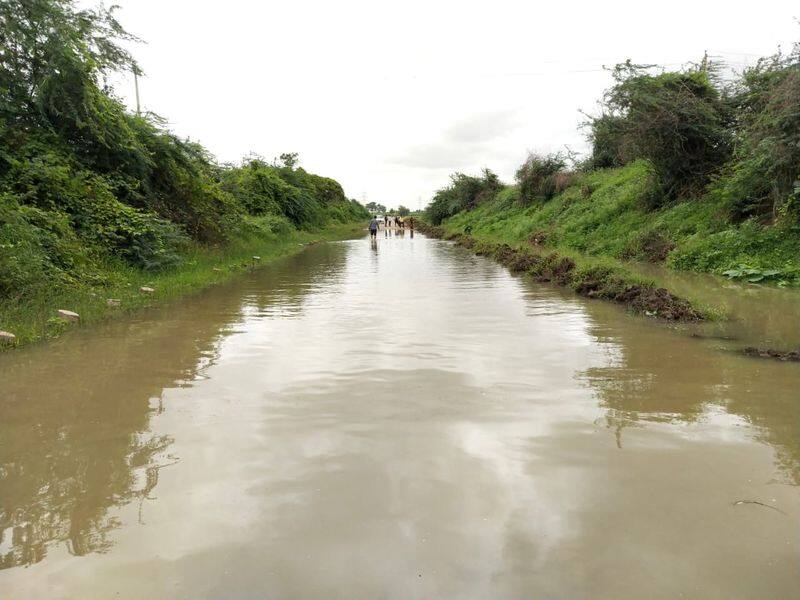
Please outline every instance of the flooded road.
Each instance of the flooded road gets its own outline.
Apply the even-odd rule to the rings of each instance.
[[[588,300],[510,274],[500,266],[443,241],[405,236],[322,245],[176,304],[142,313],[133,319],[78,331],[53,343],[0,355],[0,587],[4,598],[790,598],[800,594],[800,366],[743,357],[654,321],[629,316],[617,306]]]
[[[797,289],[732,281],[708,274],[669,270],[660,265],[641,263],[626,263],[628,267],[664,286],[678,296],[693,299],[696,303],[716,309],[726,318],[696,327],[692,334],[716,338],[722,347],[731,351],[738,351],[747,346],[787,351],[800,349],[800,293]]]

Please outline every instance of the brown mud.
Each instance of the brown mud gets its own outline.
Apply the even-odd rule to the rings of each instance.
[[[553,252],[546,254],[523,248],[515,248],[507,244],[496,244],[477,240],[470,235],[459,233],[447,233],[444,229],[418,221],[418,230],[431,237],[447,239],[479,255],[491,257],[514,273],[529,274],[538,282],[552,282],[572,289],[581,296],[606,300],[624,305],[633,312],[670,321],[695,322],[706,320],[706,316],[687,300],[651,283],[633,280],[623,270],[602,266],[580,266],[572,259]],[[540,242],[532,240],[533,245]]]
[[[775,359],[783,361],[800,362],[800,350],[786,351],[781,351],[768,348],[747,347],[742,351],[745,355],[754,357]]]

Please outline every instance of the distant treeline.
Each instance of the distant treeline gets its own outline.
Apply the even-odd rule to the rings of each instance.
[[[519,235],[539,233],[542,238],[554,233],[550,241],[585,250],[592,244],[580,242],[602,231],[620,243],[597,251],[623,257],[637,255],[634,246],[659,239],[663,257],[687,244],[697,246],[705,239],[714,240],[703,252],[680,266],[721,272],[726,269],[792,271],[800,278],[800,260],[784,242],[788,239],[800,239],[800,44],[792,52],[764,58],[733,79],[721,77],[722,67],[705,60],[678,71],[664,71],[656,67],[625,62],[612,69],[614,83],[601,99],[599,114],[587,117],[585,125],[592,153],[582,161],[568,152],[530,155],[517,171],[515,185],[506,187],[488,168],[479,176],[454,173],[448,186],[436,192],[427,209],[427,219],[436,226],[452,216],[491,203],[484,212],[513,212]],[[617,184],[616,192],[605,185],[606,181],[635,181],[635,191]],[[774,248],[770,256],[758,256],[766,243]],[[594,194],[602,186],[603,195]]]
[[[181,262],[183,249],[192,244],[224,244],[237,237],[275,236],[291,228],[318,228],[332,221],[345,222],[368,217],[364,208],[354,200],[348,200],[337,181],[309,173],[297,166],[297,154],[285,154],[272,163],[251,156],[238,165],[218,165],[204,147],[171,134],[157,115],[130,113],[105,83],[112,72],[141,72],[134,59],[120,42],[134,40],[107,9],[77,10],[72,0],[1,0],[0,5],[0,300],[23,296],[43,286],[70,285],[93,278],[99,265],[119,264],[159,270]]]

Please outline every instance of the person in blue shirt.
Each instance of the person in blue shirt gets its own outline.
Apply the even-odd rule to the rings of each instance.
[[[376,237],[379,225],[378,222],[377,217],[373,216],[373,217],[369,225],[370,236],[372,237]]]

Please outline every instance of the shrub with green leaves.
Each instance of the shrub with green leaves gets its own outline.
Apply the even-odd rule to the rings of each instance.
[[[269,213],[259,216],[244,215],[238,225],[237,230],[237,237],[243,239],[267,239],[288,234],[294,227],[292,223],[282,215],[270,214]]]
[[[0,297],[21,298],[46,288],[54,289],[73,282],[90,261],[86,250],[71,228],[68,215],[20,204],[19,199],[9,193],[0,193]]]
[[[568,187],[574,181],[574,176],[566,170],[567,162],[566,156],[561,153],[554,153],[543,155],[530,153],[525,161],[518,169],[515,176],[518,184],[521,199],[526,205],[538,200],[547,201]]]
[[[800,112],[800,44],[788,55],[777,54],[769,58],[760,60],[756,66],[745,71],[735,90],[733,100],[736,107],[735,146],[733,158],[711,187],[711,192],[723,202],[733,218],[739,220],[750,217],[773,219],[788,216],[791,221],[800,222]]]
[[[633,64],[629,61],[615,67],[612,73],[615,83],[606,93],[602,104],[603,113],[589,123],[594,154],[590,163],[603,167],[621,165],[643,157],[653,165],[661,194],[648,197],[653,203],[701,192],[711,176],[728,159],[731,144],[730,115],[729,107],[713,80],[713,70],[707,67],[691,68],[681,72],[666,72],[653,75],[648,67]]]
[[[280,215],[298,227],[305,228],[324,225],[328,220],[344,222],[367,218],[367,213],[361,205],[346,198],[340,184],[332,179],[311,174],[300,168],[294,168],[298,160],[296,154],[292,154],[292,166],[271,165],[256,157],[245,160],[241,166],[227,169],[220,176],[222,189],[229,193],[251,215]]]
[[[86,170],[76,170],[62,155],[47,151],[38,156],[15,158],[5,178],[5,187],[14,193],[14,197],[31,208],[36,208],[43,214],[57,214],[67,217],[67,222],[79,238],[99,252],[116,254],[132,265],[150,269],[164,268],[179,263],[178,251],[187,243],[187,238],[179,226],[152,213],[120,202],[113,192],[114,184],[108,178]]]
[[[782,272],[778,269],[763,269],[741,264],[733,268],[726,270],[722,274],[731,279],[742,279],[751,283],[755,283],[773,279],[779,279]]]
[[[625,139],[623,133],[624,117],[608,113],[604,113],[584,124],[590,128],[589,140],[592,148],[590,157],[585,166],[589,169],[595,169],[616,168],[624,165],[628,154],[623,146]]]
[[[451,175],[451,184],[437,191],[426,210],[427,217],[433,225],[438,225],[445,219],[456,214],[461,211],[470,209],[491,198],[503,187],[496,174],[488,169],[484,169],[481,178],[458,173]]]

